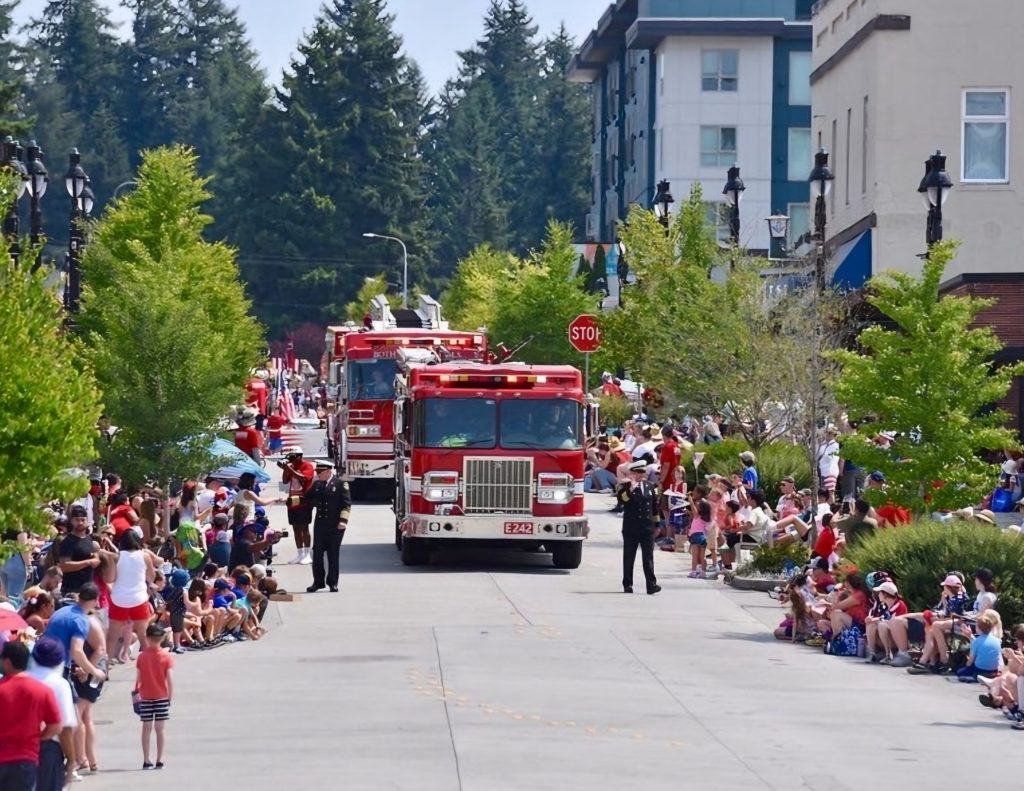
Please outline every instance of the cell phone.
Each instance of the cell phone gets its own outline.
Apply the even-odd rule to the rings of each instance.
[[[850,504],[849,501],[844,501],[841,506],[841,514],[845,515],[849,515],[851,512]]]

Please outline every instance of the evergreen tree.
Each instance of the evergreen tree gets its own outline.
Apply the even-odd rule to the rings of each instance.
[[[333,0],[325,5],[285,74],[275,104],[262,110],[243,148],[260,167],[241,169],[234,210],[233,239],[243,250],[243,271],[273,337],[301,316],[336,320],[368,272],[401,272],[401,250],[396,244],[368,243],[361,235],[366,232],[386,233],[404,239],[409,249],[411,283],[423,276],[423,261],[429,257],[423,220],[422,172],[418,152],[424,109],[423,84],[417,68],[403,55],[383,0]],[[274,306],[283,297],[292,304]]]
[[[85,354],[103,390],[108,413],[122,431],[118,441],[104,448],[104,460],[134,483],[202,473],[211,460],[208,449],[218,421],[237,400],[264,344],[260,326],[251,318],[231,247],[204,242],[201,233],[210,220],[199,208],[209,197],[192,152],[179,147],[151,150],[144,154],[137,189],[118,201],[97,226],[83,262],[83,307],[79,323]]]
[[[13,39],[13,12],[18,4],[17,0],[0,0],[0,137],[8,135],[19,137],[25,135],[32,126],[32,120],[27,117],[29,110],[24,105],[25,82],[23,50]]]

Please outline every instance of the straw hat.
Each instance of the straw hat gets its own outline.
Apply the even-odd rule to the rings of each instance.
[[[609,441],[609,448],[611,452],[616,453],[621,451],[625,449],[624,443],[616,436],[612,436]]]

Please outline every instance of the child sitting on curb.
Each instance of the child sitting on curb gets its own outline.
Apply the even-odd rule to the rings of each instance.
[[[993,633],[998,625],[1001,629],[1001,619],[997,611],[990,609],[982,613],[977,619],[976,623],[979,634],[971,641],[967,663],[957,671],[958,680],[965,683],[977,683],[979,675],[994,679],[1000,672],[1001,652],[1000,640]]]

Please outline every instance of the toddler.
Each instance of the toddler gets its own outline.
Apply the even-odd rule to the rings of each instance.
[[[702,578],[704,574],[705,553],[707,545],[707,532],[711,518],[711,505],[705,498],[695,501],[695,517],[691,523],[688,532],[688,539],[690,544],[691,558],[691,567],[690,578]]]

